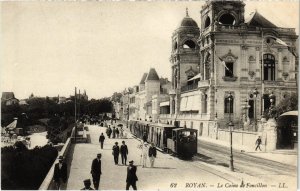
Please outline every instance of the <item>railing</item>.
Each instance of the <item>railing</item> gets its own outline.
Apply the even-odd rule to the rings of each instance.
[[[54,173],[54,169],[55,165],[58,161],[58,159],[56,159],[48,172],[48,173],[45,178],[41,185],[40,184],[39,190],[56,190],[56,186],[54,182],[55,181],[52,181]],[[68,138],[62,149],[59,153],[58,156],[63,156],[65,160],[66,163],[70,162],[69,159],[69,151],[72,144],[73,138],[74,140],[75,130],[75,126],[72,130],[71,136]]]
[[[198,88],[198,84],[196,83],[192,83],[194,84],[188,85],[181,87],[181,92],[191,91],[197,89]]]

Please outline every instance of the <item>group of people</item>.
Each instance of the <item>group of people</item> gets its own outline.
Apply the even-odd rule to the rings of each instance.
[[[102,173],[101,168],[101,158],[102,156],[100,152],[94,160],[93,160],[91,168],[91,173],[92,175],[94,188],[97,190],[99,189],[100,177]],[[134,190],[137,190],[136,183],[136,182],[138,179],[137,175],[136,174],[137,168],[134,164],[133,166],[134,161],[132,159],[130,162],[129,160],[129,165],[127,168],[126,186],[126,190],[130,190],[129,189],[131,185]],[[91,180],[89,179],[87,179],[83,181],[84,183],[84,188],[80,189],[83,190],[94,190],[91,186]]]
[[[106,133],[109,138],[111,138],[112,135],[112,138],[123,138],[124,136],[124,131],[122,127],[120,127],[120,129],[115,127],[111,128],[110,125],[109,126],[106,130]]]
[[[141,156],[142,166],[143,168],[147,167],[147,159],[149,156],[150,163],[150,167],[153,168],[154,166],[155,159],[157,155],[156,146],[155,148],[154,143],[151,143],[150,147],[149,144],[147,142],[143,142],[140,146],[141,152]]]

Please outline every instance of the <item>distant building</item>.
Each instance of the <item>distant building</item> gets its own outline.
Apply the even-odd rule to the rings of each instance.
[[[28,105],[27,100],[28,99],[23,99],[19,101],[19,105]]]
[[[4,103],[6,104],[4,105],[11,105],[18,104],[19,102],[19,100],[15,98],[15,97],[13,92],[2,92],[1,102]]]

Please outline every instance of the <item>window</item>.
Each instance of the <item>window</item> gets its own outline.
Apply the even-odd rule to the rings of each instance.
[[[205,25],[204,28],[208,28],[206,27],[210,26],[211,23],[210,18],[211,17],[207,17],[205,21]]]
[[[225,14],[224,14],[220,17],[219,22],[219,24],[228,25],[232,25],[236,24],[236,22],[234,16],[228,13],[227,13]]]
[[[202,109],[202,113],[207,113],[207,104],[208,98],[207,94],[202,94],[202,96],[201,100],[202,104],[201,103],[202,107],[201,106]]]
[[[224,113],[233,113],[233,106],[234,98],[231,99],[226,97],[224,101]]]
[[[225,72],[225,77],[234,77],[233,72],[233,62],[226,62],[225,65],[226,65]]]
[[[197,46],[195,44],[192,40],[188,40],[184,42],[186,43],[183,44],[183,48],[186,49],[193,49]]]
[[[273,81],[275,80],[275,57],[273,55],[269,54],[264,54],[263,58],[264,68],[264,76],[263,78],[264,80]]]

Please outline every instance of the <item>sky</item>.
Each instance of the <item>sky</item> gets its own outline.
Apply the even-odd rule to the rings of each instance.
[[[40,1],[20,2],[1,2],[0,64],[1,81],[0,86],[1,92],[13,91],[18,99],[28,98],[31,93],[37,96],[64,96],[68,97],[73,94],[76,86],[81,92],[85,89],[89,97],[97,99],[110,96],[115,92],[119,92],[128,87],[138,85],[144,72],[148,72],[151,67],[155,68],[159,76],[171,78],[171,65],[169,61],[171,50],[171,38],[172,34],[186,14],[186,7],[189,11],[189,16],[195,20],[200,27],[200,10],[205,1],[188,1],[172,2],[168,1],[154,2],[98,2],[94,1],[78,2],[44,2]],[[296,28],[296,33],[299,34],[299,1],[284,0],[280,1],[250,1],[245,1],[245,17],[256,10],[279,27],[285,27]]]

